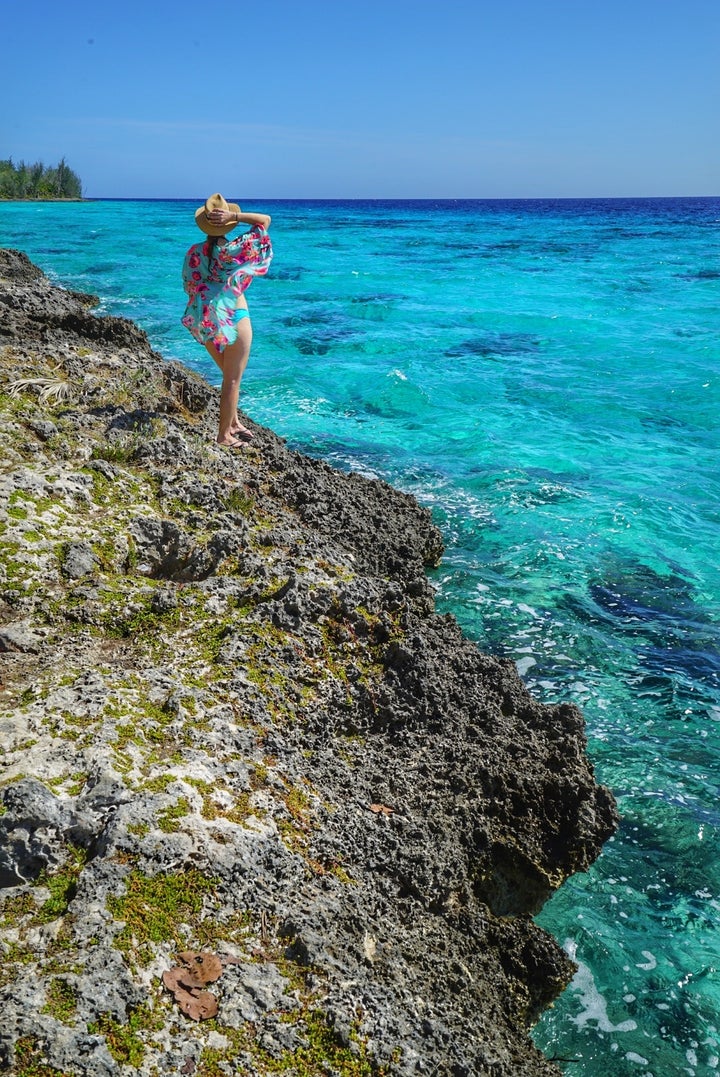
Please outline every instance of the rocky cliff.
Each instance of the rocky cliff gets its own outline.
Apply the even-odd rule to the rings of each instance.
[[[437,616],[424,570],[442,555],[441,537],[426,511],[402,492],[300,455],[263,427],[241,452],[214,445],[218,393],[191,372],[153,352],[144,333],[127,320],[92,315],[93,297],[57,289],[20,252],[0,251],[0,944],[0,1067],[18,1077],[108,1077],[122,1074],[467,1075],[547,1077],[560,1071],[534,1048],[526,1031],[572,976],[573,967],[554,940],[534,925],[531,916],[570,873],[586,870],[617,823],[611,795],[596,783],[586,755],[582,715],[572,705],[542,706],[527,693],[512,663],[481,654],[450,617]]]

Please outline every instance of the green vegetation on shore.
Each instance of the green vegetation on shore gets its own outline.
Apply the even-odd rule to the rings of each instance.
[[[17,165],[10,158],[0,161],[0,199],[36,199],[40,200],[61,199],[82,199],[82,186],[80,178],[66,163],[63,157],[56,167],[47,167],[41,161],[30,165],[22,161]]]

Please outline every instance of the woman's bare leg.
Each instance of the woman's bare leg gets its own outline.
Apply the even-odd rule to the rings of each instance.
[[[223,368],[223,364],[222,353],[217,350],[213,344],[209,342],[205,344],[206,349],[222,372]]]
[[[205,346],[208,352],[222,372],[223,370],[223,353],[218,351],[213,344],[208,342]],[[236,415],[236,418],[233,424],[233,429],[240,425]]]
[[[250,432],[240,424],[237,414],[237,407],[241,380],[248,362],[252,340],[252,329],[250,319],[245,317],[238,325],[238,335],[236,341],[220,352],[210,343],[206,344],[206,349],[223,373],[223,379],[221,391],[219,431],[217,440],[219,444],[235,444],[236,440],[232,434],[241,433],[247,437],[251,436]]]

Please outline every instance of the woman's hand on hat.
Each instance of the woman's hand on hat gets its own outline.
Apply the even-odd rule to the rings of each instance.
[[[238,214],[231,211],[220,208],[211,210],[207,213],[207,217],[210,223],[215,226],[224,226],[231,223],[238,223]]]

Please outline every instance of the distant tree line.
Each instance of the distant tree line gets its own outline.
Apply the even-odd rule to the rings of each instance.
[[[22,161],[18,164],[14,164],[12,159],[0,160],[0,198],[9,199],[50,199],[63,198],[78,199],[82,198],[82,186],[80,178],[66,163],[64,157],[56,167],[47,167],[40,162],[29,165]]]

